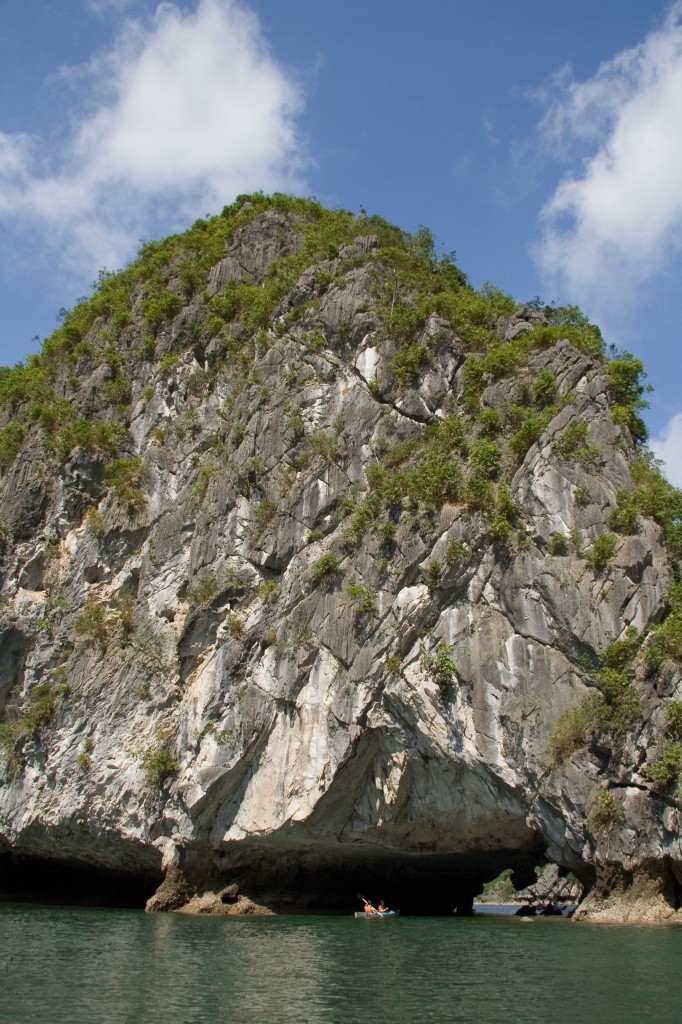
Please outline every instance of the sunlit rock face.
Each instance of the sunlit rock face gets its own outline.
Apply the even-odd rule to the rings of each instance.
[[[664,617],[673,568],[657,521],[640,514],[630,532],[618,532],[605,564],[588,559],[622,491],[635,491],[630,469],[638,453],[628,426],[614,418],[604,358],[560,338],[527,349],[501,373],[484,367],[471,397],[471,340],[437,309],[412,318],[407,336],[394,311],[414,309],[414,285],[375,225],[356,217],[340,244],[302,266],[313,208],[246,210],[215,259],[161,260],[154,276],[127,282],[126,317],[106,309],[46,367],[49,386],[72,405],[70,416],[105,426],[102,437],[55,443],[48,424],[28,430],[0,482],[0,520],[4,528],[0,688],[4,764],[0,800],[0,846],[4,853],[165,881],[151,908],[348,908],[368,882],[415,911],[464,911],[484,882],[511,865],[524,885],[533,866],[549,859],[594,889],[581,913],[634,919],[645,902],[648,919],[675,918],[682,867],[677,798],[648,781],[645,769],[661,742],[666,703],[676,696],[679,675],[670,665],[654,673],[629,666],[643,704],[625,730],[590,729],[559,757],[556,722],[599,690],[593,676],[602,652],[632,626],[640,634]],[[493,320],[487,347],[518,346],[545,326],[544,314],[527,307]],[[281,269],[296,266],[296,278],[257,317],[253,310]],[[537,417],[525,449],[513,438],[531,413]],[[154,316],[150,281],[172,299]],[[606,791],[616,802],[612,816],[591,813]],[[569,449],[566,430],[582,423],[581,447]],[[534,384],[552,379],[553,394],[541,403]],[[244,897],[218,895],[236,882]],[[8,426],[21,404],[3,409]]]

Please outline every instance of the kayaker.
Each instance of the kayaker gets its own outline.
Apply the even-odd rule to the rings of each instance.
[[[377,910],[378,913],[386,913],[388,912],[388,908],[383,900],[380,900],[379,903]]]
[[[364,912],[367,914],[375,914],[378,912],[369,901],[366,901],[364,905]]]

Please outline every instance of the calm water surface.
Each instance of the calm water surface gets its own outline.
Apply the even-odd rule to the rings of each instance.
[[[224,1024],[231,1022],[279,1024],[349,1024],[353,1022],[469,1022],[473,1024],[583,1024],[638,1024],[649,1021],[665,1024],[682,1021],[682,930],[643,928],[618,929],[575,924],[563,919],[520,920],[511,917],[411,918],[377,921],[319,917],[253,918],[197,918],[126,911],[0,905],[0,1021],[9,1024]]]

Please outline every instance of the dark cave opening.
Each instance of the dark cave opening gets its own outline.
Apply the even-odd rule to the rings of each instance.
[[[305,851],[252,850],[250,856],[245,856],[246,851],[226,851],[220,856],[219,878],[212,880],[213,889],[236,883],[241,892],[278,913],[347,914],[362,909],[361,897],[370,899],[375,905],[381,900],[406,915],[470,915],[473,911],[473,901],[484,885],[511,867],[515,885],[520,888],[536,881],[535,866],[545,863],[544,847],[539,845],[525,850],[500,849],[491,851],[472,850],[458,853],[411,853],[363,848],[309,849]]]
[[[146,902],[153,894],[163,878],[161,871],[121,871],[96,867],[74,860],[64,861],[8,852],[0,854],[0,901],[111,908],[143,908]]]
[[[470,915],[473,911],[473,901],[486,883],[511,866],[515,885],[519,888],[535,881],[534,867],[545,860],[542,846],[521,850],[470,851],[457,853],[409,853],[364,847],[331,846],[284,849],[273,845],[240,843],[218,852],[187,848],[182,852],[180,869],[189,889],[199,895],[237,884],[239,893],[278,914],[345,915],[362,909],[361,896],[377,903],[382,900],[405,915]],[[92,866],[74,859],[62,861],[8,852],[0,854],[0,901],[98,907],[142,909],[164,879],[161,870],[124,871]]]

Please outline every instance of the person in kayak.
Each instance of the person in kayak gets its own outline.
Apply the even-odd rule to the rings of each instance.
[[[377,910],[378,913],[385,913],[389,912],[389,908],[387,907],[385,903],[382,898],[379,902],[379,904]]]
[[[378,912],[369,901],[365,901],[364,908],[364,912],[367,914],[375,914]]]

